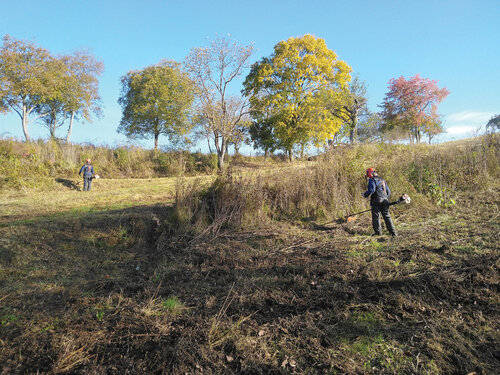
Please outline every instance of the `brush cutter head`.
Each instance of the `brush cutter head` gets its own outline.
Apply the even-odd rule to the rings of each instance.
[[[95,174],[94,177],[95,179],[99,179],[101,177],[97,174]]]
[[[409,195],[405,194],[403,194],[400,199],[402,202],[403,200],[405,204],[409,204],[411,203],[411,199]]]
[[[411,202],[411,198],[407,194],[403,194],[398,200],[399,201],[394,202],[393,204],[403,203],[408,204]]]
[[[347,222],[351,222],[356,220],[357,218],[357,216],[355,215],[353,216],[351,216],[347,217],[346,223]]]

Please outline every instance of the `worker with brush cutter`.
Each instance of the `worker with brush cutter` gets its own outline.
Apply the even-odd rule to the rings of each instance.
[[[397,234],[389,212],[389,208],[390,204],[389,199],[391,192],[385,180],[378,176],[377,171],[373,168],[368,168],[366,171],[366,176],[368,179],[368,186],[367,191],[362,194],[366,198],[370,197],[370,201],[372,217],[372,225],[376,236],[377,235],[381,235],[381,230],[380,215],[382,215],[389,233],[394,237],[398,235]]]
[[[86,164],[84,164],[81,168],[79,172],[79,176],[83,173],[83,191],[89,191],[91,190],[91,186],[92,180],[94,177],[94,169],[93,167],[90,159],[86,159]],[[95,179],[96,178],[100,177],[97,175],[95,175]]]

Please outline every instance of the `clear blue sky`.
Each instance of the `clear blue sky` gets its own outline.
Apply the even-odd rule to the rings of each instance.
[[[387,83],[392,77],[420,75],[438,81],[439,87],[446,86],[451,93],[439,107],[449,133],[443,139],[465,137],[495,114],[500,113],[500,0],[303,0],[232,0],[187,0],[181,1],[133,0],[0,0],[0,36],[8,34],[17,39],[30,40],[56,54],[69,53],[78,48],[89,48],[106,66],[100,81],[100,92],[103,100],[104,118],[89,124],[76,124],[72,138],[73,142],[89,142],[114,146],[126,143],[126,138],[116,133],[122,112],[117,102],[120,91],[120,77],[130,70],[137,69],[156,63],[165,58],[182,61],[192,47],[206,46],[209,39],[229,34],[241,44],[254,43],[256,50],[252,62],[271,54],[275,44],[290,37],[309,33],[325,39],[328,47],[336,52],[339,59],[346,61],[367,85],[370,109],[376,110],[387,91]],[[0,135],[22,139],[21,121],[16,114],[0,115]],[[39,124],[30,124],[30,134],[34,137],[47,137],[48,131]],[[231,89],[236,93],[241,89],[240,82]],[[141,143],[151,148],[152,141]]]

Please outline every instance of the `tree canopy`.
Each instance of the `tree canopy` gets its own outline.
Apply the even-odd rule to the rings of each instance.
[[[492,117],[488,122],[486,126],[486,130],[489,132],[496,132],[500,130],[500,114],[492,116]]]
[[[360,116],[368,117],[369,113],[367,105],[367,99],[366,86],[364,82],[360,80],[358,76],[355,76],[350,82],[348,88],[339,92],[331,91],[324,92],[325,104],[331,113],[342,121],[342,127],[339,132],[341,137],[348,137],[350,143],[355,144],[357,139],[358,123]]]
[[[28,126],[29,123],[48,114],[47,112],[38,113],[34,119],[29,119],[30,114],[41,104],[58,96],[57,75],[53,68],[53,59],[48,50],[37,46],[33,43],[14,39],[7,35],[3,39],[3,45],[0,51],[0,95],[1,107],[5,110],[13,110],[19,115],[22,121],[23,131],[26,141],[30,141]]]
[[[190,117],[194,94],[193,84],[186,73],[182,71],[180,66],[177,62],[164,60],[157,64],[139,70],[130,72],[121,78],[122,86],[121,95],[118,101],[122,108],[122,117],[118,131],[131,138],[143,138],[154,137],[154,148],[157,149],[160,134],[166,135],[171,143],[178,143],[192,129],[192,123]]]
[[[272,125],[273,130],[267,129],[260,134],[273,134],[276,140],[277,147],[282,148],[292,157],[292,151],[295,146],[303,147],[310,142],[316,145],[324,144],[335,135],[341,126],[342,120],[332,114],[325,106],[322,98],[327,92],[332,96],[339,95],[349,82],[351,69],[345,62],[338,60],[336,53],[327,48],[325,41],[312,35],[306,35],[279,42],[274,48],[273,54],[254,64],[244,83],[244,94],[249,98],[251,106],[251,115],[255,123],[267,126]]]
[[[248,60],[253,52],[253,45],[242,46],[229,38],[217,38],[207,47],[192,48],[185,61],[185,66],[197,88],[197,103],[198,121],[208,139],[213,141],[216,149],[218,160],[218,169],[222,170],[224,166],[224,159],[229,143],[235,143],[241,138],[242,124],[246,124],[246,120],[248,103],[238,95],[229,95],[229,88],[236,78],[240,77],[248,64]]]
[[[392,131],[396,130],[396,134],[401,134],[401,137],[410,139],[410,143],[420,143],[423,132],[427,131],[431,134],[435,134],[436,130],[440,124],[440,117],[437,111],[438,105],[450,92],[445,88],[440,89],[437,85],[437,81],[431,80],[427,78],[421,78],[418,74],[413,77],[407,79],[402,76],[396,79],[391,79],[388,86],[389,90],[386,94],[382,106],[382,116],[386,126],[386,130]]]
[[[100,102],[97,76],[103,71],[103,64],[95,60],[91,53],[77,52],[73,55],[57,57],[51,55],[49,51],[30,42],[14,39],[7,35],[3,39],[3,45],[0,51],[0,110],[6,111],[11,110],[17,113],[21,119],[23,131],[26,141],[31,141],[27,125],[41,118],[48,129],[52,138],[54,138],[56,128],[60,127],[67,117],[73,118],[75,113],[81,113],[86,120],[90,121],[90,113],[100,113]],[[67,136],[68,142],[71,129]]]
[[[92,122],[92,113],[98,117],[102,116],[101,99],[99,93],[99,85],[98,76],[104,71],[104,66],[102,62],[96,60],[94,56],[89,52],[84,50],[79,50],[71,55],[63,56],[62,59],[66,66],[68,71],[68,75],[66,79],[67,84],[64,98],[65,110],[70,119],[66,139],[69,143],[72,130],[73,120],[76,116],[83,118],[88,122]]]
[[[51,66],[55,76],[54,84],[57,89],[53,97],[41,103],[35,110],[36,113],[48,113],[42,117],[42,122],[49,130],[51,138],[56,138],[56,129],[60,127],[69,119],[69,124],[66,136],[66,142],[70,142],[71,133],[75,116],[80,116],[90,123],[92,120],[92,113],[99,117],[102,112],[100,104],[100,97],[98,92],[99,84],[97,76],[100,75],[103,69],[103,64],[97,61],[90,53],[83,51],[78,51],[73,54],[61,56],[53,59]]]

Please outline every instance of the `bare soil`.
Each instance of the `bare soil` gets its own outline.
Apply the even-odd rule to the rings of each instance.
[[[288,225],[279,223],[270,228],[243,232],[220,233],[217,237],[195,239],[169,236],[162,225],[171,211],[167,203],[106,210],[65,212],[55,215],[27,215],[0,222],[0,374],[471,374],[497,374],[500,367],[500,289],[499,278],[500,188],[480,193],[462,194],[453,209],[422,209],[406,205],[392,209],[400,237],[371,237],[369,213],[350,223]]]

